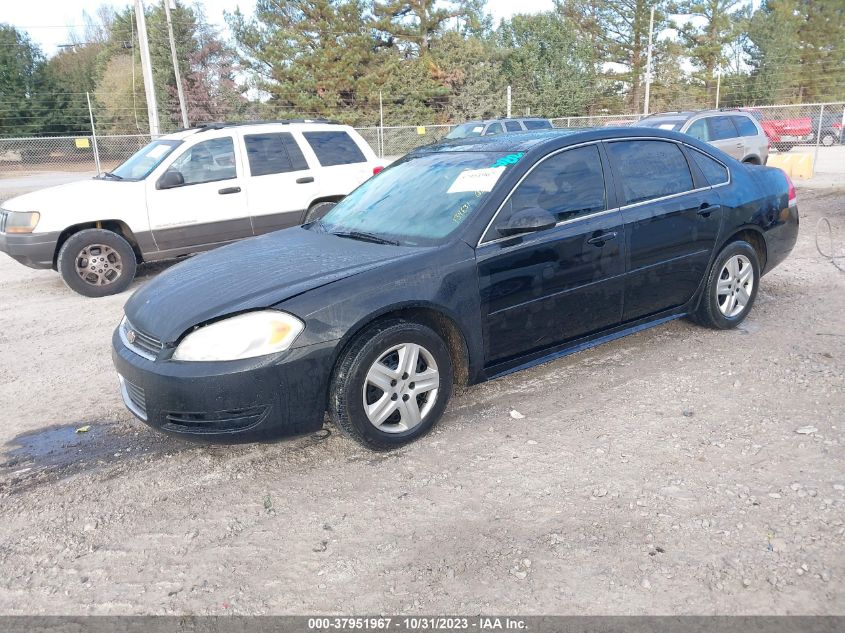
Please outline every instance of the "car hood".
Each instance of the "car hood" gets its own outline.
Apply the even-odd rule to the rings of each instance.
[[[174,342],[191,327],[230,314],[269,307],[302,293],[404,257],[409,257],[423,249],[370,243],[295,227],[232,244],[194,257],[167,270],[135,292],[125,304],[125,314],[134,327],[166,343]]]
[[[76,204],[89,209],[95,209],[103,205],[113,210],[115,202],[133,194],[139,187],[143,187],[143,181],[121,181],[97,179],[91,179],[76,181],[27,193],[7,200],[2,203],[3,208],[12,211],[37,211],[41,213],[62,210],[67,210]]]

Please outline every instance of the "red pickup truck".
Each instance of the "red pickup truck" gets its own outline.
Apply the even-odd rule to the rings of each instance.
[[[742,108],[754,116],[760,123],[769,140],[770,144],[782,152],[787,152],[798,144],[812,142],[813,138],[813,122],[810,116],[784,119],[767,117],[761,110],[750,108]]]

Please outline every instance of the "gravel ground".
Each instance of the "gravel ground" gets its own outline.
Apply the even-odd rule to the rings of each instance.
[[[754,311],[739,330],[715,333],[681,320],[472,389],[455,398],[437,430],[411,446],[389,454],[370,454],[328,427],[319,434],[264,445],[196,446],[158,435],[131,417],[122,406],[109,354],[110,336],[129,294],[92,301],[70,293],[55,273],[29,270],[0,255],[0,614],[444,613],[693,614],[845,614],[845,275],[815,251],[815,225],[821,214],[830,218],[841,249],[845,248],[845,189],[828,185],[799,191],[803,233],[792,257],[763,280]],[[160,269],[147,269],[135,288]]]

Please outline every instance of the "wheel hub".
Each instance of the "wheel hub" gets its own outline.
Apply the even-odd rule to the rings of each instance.
[[[743,312],[749,304],[755,281],[753,269],[750,261],[746,256],[739,254],[733,256],[725,262],[718,279],[716,291],[720,311],[725,317],[734,318]]]
[[[92,244],[81,249],[76,258],[75,263],[76,272],[82,280],[91,285],[100,286],[112,284],[122,275],[123,263],[120,254],[110,246],[101,244]]]

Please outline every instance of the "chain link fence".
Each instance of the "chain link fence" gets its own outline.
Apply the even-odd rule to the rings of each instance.
[[[16,138],[0,138],[0,178],[46,172],[93,172],[113,169],[150,141],[150,135],[113,135]],[[741,109],[751,112],[760,122],[773,148],[785,153],[801,146],[824,147],[840,145],[844,142],[845,102],[816,104],[756,106]],[[379,126],[356,128],[379,157],[400,157],[415,148],[440,141],[455,125],[437,125]],[[584,128],[635,125],[643,116],[639,114],[602,114],[604,115],[550,118],[555,128]]]

